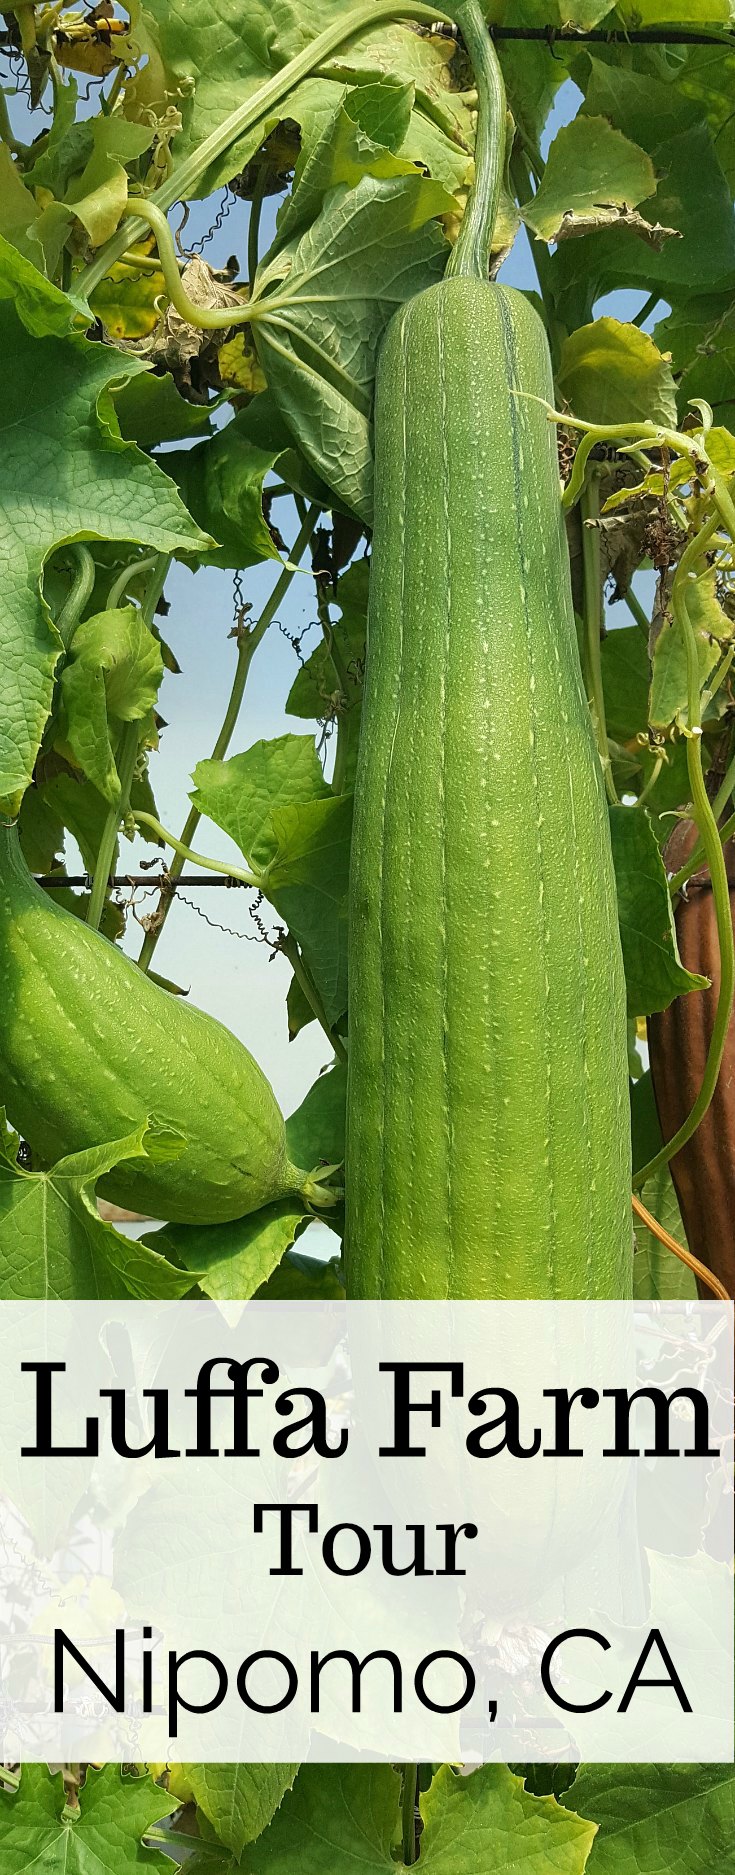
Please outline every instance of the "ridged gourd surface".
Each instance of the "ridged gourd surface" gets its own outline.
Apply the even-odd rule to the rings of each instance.
[[[115,1202],[171,1220],[207,1223],[231,1220],[300,1187],[305,1177],[288,1163],[283,1119],[268,1081],[246,1048],[219,1022],[159,987],[114,945],[78,920],[38,887],[24,864],[15,828],[0,827],[0,1099],[14,1125],[46,1161],[127,1135],[149,1116],[183,1134],[188,1145],[178,1158],[156,1164],[138,1160],[119,1167],[100,1183],[100,1191]]]
[[[625,994],[604,786],[579,667],[553,425],[543,404],[553,402],[546,336],[532,307],[514,290],[457,277],[417,296],[391,322],[379,362],[376,415],[376,495],[366,681],[357,785],[351,892],[346,1268],[349,1294],[360,1297],[611,1298],[630,1294],[632,1254]]]

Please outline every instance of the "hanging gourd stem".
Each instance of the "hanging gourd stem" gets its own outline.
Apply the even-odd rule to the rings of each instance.
[[[720,1281],[692,1252],[680,1245],[677,1241],[646,1208],[638,1197],[634,1194],[632,1200],[633,1210],[649,1231],[688,1268],[718,1299],[727,1302],[732,1299]]]
[[[478,113],[475,146],[475,175],[469,201],[447,269],[447,275],[487,279],[489,272],[493,234],[497,217],[505,160],[506,128],[506,99],[502,72],[480,0],[458,0],[454,10],[472,66],[478,93]]]

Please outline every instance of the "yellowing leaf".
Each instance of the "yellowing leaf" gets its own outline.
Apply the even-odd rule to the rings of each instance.
[[[263,391],[266,386],[266,380],[258,359],[250,334],[241,328],[233,338],[220,348],[218,356],[219,373],[223,383],[253,395]]]
[[[157,303],[165,292],[164,276],[157,268],[151,272],[138,269],[124,261],[114,264],[89,299],[91,307],[112,339],[134,339],[148,336],[158,323],[159,315]]]
[[[597,424],[650,420],[671,426],[676,425],[676,397],[674,381],[668,357],[660,352],[650,336],[635,326],[604,316],[578,329],[563,343],[558,380],[559,388],[574,415]]]

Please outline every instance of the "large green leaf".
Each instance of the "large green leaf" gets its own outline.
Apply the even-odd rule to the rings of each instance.
[[[271,819],[277,847],[263,882],[264,891],[297,940],[320,995],[328,1022],[335,1023],[347,1007],[347,898],[352,820],[352,798],[334,796],[326,800],[278,810]]]
[[[675,996],[703,988],[707,980],[684,969],[678,955],[672,909],[665,868],[651,823],[644,810],[616,806],[609,810],[617,889],[618,909],[630,1015],[646,1015],[666,1008]]]
[[[732,293],[696,296],[678,305],[670,315],[656,326],[654,337],[661,347],[670,350],[673,368],[678,380],[678,400],[681,416],[685,415],[690,399],[702,398],[712,406],[716,418],[732,426],[735,421],[735,316]]]
[[[245,1852],[241,1865],[244,1875],[292,1875],[297,1868],[299,1875],[342,1875],[354,1864],[363,1875],[390,1875],[395,1866],[390,1853],[399,1828],[399,1777],[389,1765],[324,1765],[304,1766],[266,1831]]]
[[[270,741],[260,740],[244,753],[222,760],[202,760],[194,770],[193,778],[195,785],[191,798],[195,807],[214,821],[231,837],[255,869],[268,865],[276,849],[272,823],[273,813],[281,807],[299,805],[330,797],[312,737],[287,734]]]
[[[566,1800],[600,1827],[590,1866],[590,1875],[662,1875],[724,1875],[731,1866],[735,1836],[735,1767],[731,1764],[622,1764],[582,1766]]]
[[[347,1073],[345,1064],[339,1063],[318,1078],[299,1107],[286,1121],[286,1132],[289,1152],[292,1162],[309,1170],[315,1168],[320,1161],[335,1165],[342,1164],[345,1152],[345,1112]]]
[[[279,212],[277,227],[277,243],[292,239],[315,219],[329,190],[339,185],[356,186],[364,175],[388,178],[417,172],[410,161],[395,154],[394,146],[386,144],[385,136],[390,134],[390,118],[380,114],[380,92],[386,92],[386,108],[396,109],[396,82],[362,87],[344,94],[345,102],[340,105],[312,143],[306,143],[295,172],[293,188]],[[397,86],[400,99],[408,99],[409,109],[414,87]],[[372,134],[363,126],[366,107],[369,122],[374,126]],[[384,136],[378,136],[378,126],[385,129]]]
[[[685,728],[689,715],[686,643],[678,621],[668,617],[662,623],[654,648],[649,719],[655,729],[668,730],[672,725]],[[715,569],[708,569],[695,580],[688,580],[685,592],[686,606],[697,647],[700,693],[703,689],[732,642],[733,625],[724,612],[717,597]]]
[[[4,1116],[0,1115],[0,1297],[7,1299],[65,1300],[99,1298],[122,1299],[177,1299],[193,1286],[194,1277],[178,1270],[144,1244],[124,1237],[101,1219],[94,1200],[97,1182],[123,1159],[161,1155],[175,1149],[176,1143],[143,1127],[129,1137],[67,1157],[45,1172],[28,1172],[15,1163],[13,1135],[4,1136]]]
[[[343,12],[343,0],[252,0],[244,14],[237,0],[217,0],[214,14],[197,0],[182,0],[175,9],[163,0],[145,0],[136,28],[136,38],[148,59],[127,90],[125,110],[143,116],[152,109],[160,115],[172,96],[182,105],[183,129],[175,144],[177,160],[187,157],[239,106]],[[419,37],[409,26],[389,24],[350,41],[313,79],[295,89],[283,106],[230,148],[203,176],[195,193],[205,195],[240,172],[281,116],[310,127],[316,108],[325,120],[341,101],[345,85],[372,84],[386,74],[415,86],[415,103],[402,151],[453,189],[464,180],[472,147],[472,118],[467,102],[450,88],[449,69],[455,47],[437,38]]]
[[[144,1848],[142,1838],[147,1830],[166,1816],[172,1800],[148,1778],[125,1778],[116,1766],[109,1765],[100,1770],[89,1768],[77,1811],[68,1810],[61,1772],[52,1777],[44,1765],[25,1765],[17,1795],[0,1790],[0,1875],[28,1875],[31,1868],[48,1875],[144,1875],[148,1868],[152,1875],[169,1875],[173,1864],[156,1849]]]
[[[585,1869],[595,1834],[594,1823],[584,1819],[583,1807],[576,1802],[576,1789],[569,1793],[570,1810],[563,1809],[553,1797],[537,1798],[527,1792],[521,1779],[514,1776],[504,1765],[488,1765],[466,1777],[457,1777],[448,1766],[443,1766],[427,1792],[419,1800],[425,1827],[420,1860],[436,1875],[467,1875],[467,1870],[492,1870],[495,1875],[579,1875]]]
[[[0,676],[0,806],[13,814],[28,783],[51,705],[53,674],[60,646],[40,591],[44,560],[57,544],[82,539],[129,540],[171,553],[193,553],[206,544],[171,483],[156,466],[118,436],[108,392],[115,380],[136,374],[137,364],[111,349],[75,335],[76,308],[9,245],[0,239],[0,342],[14,369],[7,373],[0,426],[0,512],[3,542],[0,552],[4,591],[3,666]]]
[[[646,641],[639,627],[632,625],[609,632],[601,645],[601,656],[606,717],[609,733],[617,742],[626,743],[647,729],[650,677],[650,666]]]
[[[297,1764],[186,1764],[183,1769],[196,1801],[215,1830],[219,1840],[240,1857],[246,1845],[254,1841],[274,1816],[284,1795],[292,1787],[298,1768]]]
[[[168,472],[176,481],[189,510],[206,533],[216,541],[217,546],[202,556],[203,563],[226,568],[241,569],[279,554],[264,517],[262,500],[264,479],[283,450],[284,440],[280,427],[270,438],[254,427],[250,409],[245,409],[213,436],[187,450],[171,452],[163,458]]]
[[[365,175],[355,188],[343,185],[331,191],[313,224],[266,259],[258,271],[252,300],[254,341],[273,396],[304,457],[334,492],[368,524],[372,514],[372,465],[371,410],[377,351],[390,316],[403,302],[441,276],[447,252],[434,217],[453,205],[441,186],[416,175],[384,181]]]
[[[334,1022],[346,1009],[347,931],[347,891],[352,811],[351,797],[335,796],[325,783],[312,738],[289,735],[255,744],[251,750],[222,762],[204,761],[195,768],[193,803],[234,839],[258,875],[260,887],[296,939],[321,996],[328,1021]]]
[[[120,798],[120,783],[113,750],[113,724],[142,721],[153,711],[163,675],[163,662],[160,644],[136,607],[130,606],[94,615],[77,626],[68,659],[62,671],[60,688],[63,711],[62,735],[80,767],[107,802],[114,805]]]
[[[549,242],[588,232],[612,222],[625,221],[628,212],[656,190],[657,180],[653,164],[647,153],[602,118],[581,115],[560,130],[553,141],[538,190],[522,210],[524,221],[540,239]]]
[[[145,1238],[142,1243],[153,1253],[158,1252],[191,1273],[185,1285],[190,1288],[196,1280],[203,1292],[216,1300],[248,1301],[270,1277],[293,1242],[306,1211],[297,1199],[283,1201],[229,1223],[209,1227],[168,1224]]]
[[[590,235],[582,242],[561,242],[549,264],[550,278],[558,305],[568,326],[585,323],[592,315],[592,307],[600,294],[622,287],[635,288],[647,293],[656,288],[669,302],[691,296],[693,285],[703,292],[730,288],[735,280],[735,225],[730,188],[720,166],[711,133],[701,122],[654,144],[646,144],[661,179],[655,194],[642,203],[640,213],[653,224],[678,230],[679,238],[666,238],[657,251],[623,228]]]
[[[499,1875],[583,1875],[595,1833],[594,1824],[564,1809],[552,1798],[535,1798],[505,1766],[489,1765],[467,1777],[458,1777],[445,1765],[420,1799],[423,1824],[420,1864],[438,1875],[465,1875],[473,1868]],[[391,1853],[399,1829],[399,1779],[391,1766],[328,1765],[303,1767],[268,1829],[242,1857],[243,1875],[289,1875],[296,1867],[301,1875],[344,1875],[354,1864],[366,1875],[387,1875],[396,1868]]]
[[[135,442],[143,449],[150,449],[159,444],[202,433],[209,425],[210,414],[207,406],[192,404],[180,396],[172,376],[167,372],[160,374],[147,370],[130,380],[113,393],[116,413],[121,433],[125,439]]]
[[[676,389],[670,366],[650,336],[634,325],[604,316],[577,330],[563,343],[558,374],[558,386],[574,415],[591,422],[605,424],[651,420],[672,426],[676,425]]]

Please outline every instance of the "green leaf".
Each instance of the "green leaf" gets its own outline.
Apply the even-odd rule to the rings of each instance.
[[[523,1782],[502,1765],[487,1765],[467,1777],[459,1777],[445,1764],[419,1802],[426,1829],[422,1838],[421,1862],[436,1875],[466,1875],[472,1868],[490,1870],[499,1875],[583,1875],[595,1835],[594,1823],[560,1806],[553,1797],[537,1798],[525,1791]],[[570,1796],[578,1810],[576,1786]]]
[[[684,727],[689,719],[686,645],[678,622],[672,617],[663,621],[654,647],[649,719],[655,729],[666,730],[673,726]],[[700,693],[722,658],[733,637],[733,625],[722,610],[716,594],[716,576],[714,568],[709,568],[695,580],[688,580],[686,588],[686,605],[697,645]]]
[[[351,91],[345,101],[345,109],[367,138],[393,152],[399,151],[409,131],[415,95],[415,82],[402,80],[399,76],[388,74],[373,84],[367,83]]]
[[[253,420],[247,408],[215,435],[188,450],[171,452],[164,458],[167,470],[177,482],[185,503],[204,532],[217,542],[216,547],[201,555],[202,564],[238,569],[280,556],[264,517],[262,501],[264,479],[284,447],[281,433],[269,443],[253,433]]]
[[[549,243],[625,219],[625,214],[656,190],[656,174],[650,158],[641,148],[611,126],[604,117],[580,116],[559,130],[550,147],[546,167],[534,198],[521,209],[523,220],[539,238]]]
[[[529,140],[532,147],[537,145],[558,89],[568,77],[563,48],[555,48],[555,57],[549,57],[547,45],[523,42],[518,45],[499,43],[498,51],[506,86],[508,104],[514,120],[525,140]],[[514,0],[512,17],[514,25],[542,29],[548,25],[550,16],[555,10],[549,6],[549,0]],[[507,0],[493,0],[484,8],[492,23],[508,23]]]
[[[145,370],[113,392],[116,413],[121,434],[125,439],[137,443],[141,449],[150,449],[161,443],[179,440],[201,432],[210,422],[210,411],[206,405],[194,405],[180,396],[171,373],[158,374]]]
[[[274,1816],[285,1793],[291,1789],[299,1767],[295,1764],[186,1764],[183,1768],[197,1803],[216,1832],[218,1839],[240,1857],[245,1846],[257,1838]]]
[[[0,1869],[3,1875],[27,1875],[32,1867],[47,1875],[145,1875],[145,1870],[162,1875],[171,1871],[172,1863],[157,1850],[144,1848],[142,1839],[147,1830],[167,1816],[172,1800],[147,1777],[125,1778],[117,1767],[109,1764],[100,1770],[88,1769],[77,1812],[66,1809],[66,1795],[61,1773],[51,1776],[45,1766],[30,1764],[24,1766],[17,1795],[0,1790]]]
[[[331,796],[328,800],[314,802],[301,807],[287,807],[273,814],[272,824],[277,843],[277,850],[262,883],[265,894],[297,940],[304,959],[319,992],[329,1024],[335,1023],[347,1007],[347,897],[352,817],[352,798]]]
[[[732,424],[735,420],[735,314],[731,293],[689,298],[675,308],[670,315],[656,326],[654,335],[657,343],[671,350],[673,368],[678,378],[678,399],[680,414],[686,414],[690,398],[704,398],[712,406],[716,419]]]
[[[385,83],[362,88],[345,95],[345,103],[340,105],[312,146],[307,141],[296,169],[292,193],[286,199],[278,215],[276,248],[303,231],[318,215],[329,190],[340,185],[355,187],[364,175],[369,175],[383,179],[417,173],[415,165],[405,158],[398,157],[376,133],[367,131],[363,113],[377,120],[380,112],[380,94],[386,89],[390,109],[395,110],[395,85]],[[400,99],[409,100],[408,119],[414,87],[399,86]]]
[[[66,773],[61,773],[39,784],[39,793],[45,808],[56,816],[61,823],[73,836],[80,848],[85,868],[91,873],[94,869],[102,831],[108,812],[107,804],[92,783],[81,777]]]
[[[151,1252],[158,1251],[191,1274],[186,1286],[191,1287],[195,1280],[205,1294],[216,1300],[249,1300],[277,1267],[294,1240],[305,1210],[298,1199],[281,1201],[235,1221],[217,1226],[166,1225],[142,1240]]]
[[[128,197],[128,177],[125,166],[143,153],[153,140],[153,125],[134,125],[119,114],[94,116],[90,124],[92,144],[90,155],[82,173],[66,191],[66,201],[86,230],[93,248],[99,246],[113,234],[122,216]]]
[[[136,41],[147,58],[126,91],[126,113],[145,117],[150,110],[160,117],[173,96],[182,110],[183,130],[174,143],[177,162],[191,155],[211,132],[323,29],[340,18],[344,0],[279,0],[275,10],[270,0],[251,0],[244,17],[238,0],[218,0],[216,34],[206,9],[188,6],[184,14],[163,0],[148,0],[141,20],[136,23]],[[345,85],[371,87],[385,78],[415,87],[415,104],[402,154],[424,166],[450,189],[462,184],[472,151],[472,114],[459,89],[453,91],[448,68],[456,53],[453,45],[435,37],[420,36],[408,26],[388,24],[366,32],[343,47],[319,74],[293,91],[283,105],[230,148],[203,174],[193,194],[205,196],[241,171],[280,119],[287,118],[309,130],[317,108],[323,123],[343,98]]]
[[[249,1850],[243,1865],[243,1875],[295,1875],[341,1875],[356,1861],[361,1875],[394,1875],[391,1847],[398,1831],[400,1780],[390,1765],[326,1765],[302,1766],[291,1792],[284,1799],[271,1824]]]
[[[604,316],[576,331],[563,342],[557,385],[575,415],[593,423],[612,424],[650,419],[670,426],[676,425],[676,390],[670,366],[650,336],[635,326]]]
[[[192,805],[212,820],[234,840],[249,863],[257,870],[269,865],[278,849],[273,824],[274,813],[282,807],[300,805],[332,797],[318,758],[313,737],[287,734],[270,741],[260,740],[247,751],[223,761],[203,760],[194,770],[195,787],[191,794]]]
[[[117,435],[107,391],[114,380],[136,374],[136,363],[109,348],[73,335],[76,307],[0,238],[0,339],[5,356],[13,358],[13,371],[7,374],[0,427],[0,511],[3,540],[0,558],[4,588],[4,653],[0,687],[0,807],[13,815],[28,784],[50,708],[59,641],[41,597],[40,584],[45,557],[60,543],[80,539],[127,540],[172,553],[194,553],[205,544],[171,484],[158,468]],[[15,307],[6,297],[15,290]]]
[[[591,317],[592,306],[600,294],[621,288],[635,288],[647,293],[656,288],[670,303],[684,295],[691,298],[693,282],[704,292],[731,287],[735,277],[735,228],[731,192],[719,163],[710,130],[701,122],[663,141],[646,146],[661,177],[655,196],[643,203],[640,212],[651,224],[679,230],[680,239],[666,239],[658,251],[624,229],[596,233],[582,242],[563,242],[551,258],[549,272],[558,310],[568,326],[582,324]]]
[[[324,780],[312,738],[289,735],[255,745],[251,750],[223,762],[205,761],[197,765],[192,802],[235,840],[259,876],[261,889],[298,942],[323,1002],[328,1021],[333,1022],[346,1010],[347,928],[347,891],[352,809],[351,797],[336,797]]]
[[[304,457],[340,498],[369,524],[372,511],[371,409],[377,350],[389,318],[404,301],[442,275],[446,250],[442,235],[433,218],[453,205],[440,185],[414,175],[383,182],[367,175],[353,189],[343,185],[331,191],[314,223],[299,237],[279,248],[258,269],[252,301],[254,341],[271,391]]]
[[[321,1162],[338,1166],[343,1162],[345,1151],[345,1114],[347,1071],[344,1064],[338,1063],[318,1078],[299,1107],[285,1123],[289,1155],[293,1163],[308,1170],[315,1168]]]
[[[609,812],[617,888],[619,920],[625,970],[629,1014],[646,1015],[665,1008],[676,996],[705,987],[708,980],[686,970],[680,962],[666,873],[653,829],[645,810],[614,806]]]
[[[369,580],[369,562],[364,559],[351,564],[337,581],[333,602],[340,608],[341,616],[332,622],[333,635],[340,663],[347,675],[350,692],[348,702],[359,707],[366,648],[366,629]],[[332,655],[323,640],[315,649],[297,674],[286,701],[287,714],[318,721],[327,714],[332,698],[343,690]]]
[[[43,210],[32,193],[25,185],[20,172],[5,144],[0,143],[0,234],[43,273],[51,274],[55,271],[71,222],[71,215],[56,203],[50,203]]]
[[[647,730],[650,678],[650,665],[645,638],[636,625],[610,631],[602,642],[601,657],[606,718],[609,734],[619,743],[626,743]]]
[[[29,1172],[0,1161],[0,1296],[5,1299],[71,1300],[99,1297],[113,1299],[176,1299],[191,1289],[193,1281],[144,1244],[124,1237],[100,1218],[95,1201],[96,1183],[123,1159],[157,1157],[178,1147],[179,1142],[145,1125],[126,1138],[66,1157],[46,1172]]]
[[[623,0],[618,9],[624,21],[631,26],[649,27],[661,24],[670,24],[677,10],[670,0]],[[728,0],[687,0],[686,23],[691,29],[716,25],[725,26],[731,23],[731,9]]]
[[[735,1767],[731,1764],[582,1765],[569,1798],[577,1809],[600,1826],[591,1865],[591,1875],[642,1875],[642,1871],[665,1871],[665,1875],[712,1875],[727,1868],[735,1835]]]
[[[326,1261],[289,1250],[266,1283],[258,1290],[256,1299],[270,1302],[279,1301],[343,1300],[345,1294],[344,1283],[341,1279],[341,1262],[337,1256]],[[328,1213],[330,1221],[335,1213]]]
[[[586,72],[579,77],[585,95],[584,114],[605,118],[628,138],[648,151],[656,145],[701,121],[701,111],[696,103],[683,97],[680,85],[667,83],[653,75],[650,70],[640,71],[622,63],[617,48],[611,48],[607,61],[596,51],[585,53]]]
[[[120,796],[120,783],[111,741],[111,723],[142,721],[153,711],[163,676],[163,662],[160,645],[136,606],[95,614],[77,627],[59,684],[63,711],[63,734],[77,762],[105,800],[114,806]]]
[[[313,1009],[309,1003],[297,978],[293,976],[290,983],[287,998],[287,1012],[289,1041],[293,1041],[298,1034],[307,1026],[316,1020]]]

